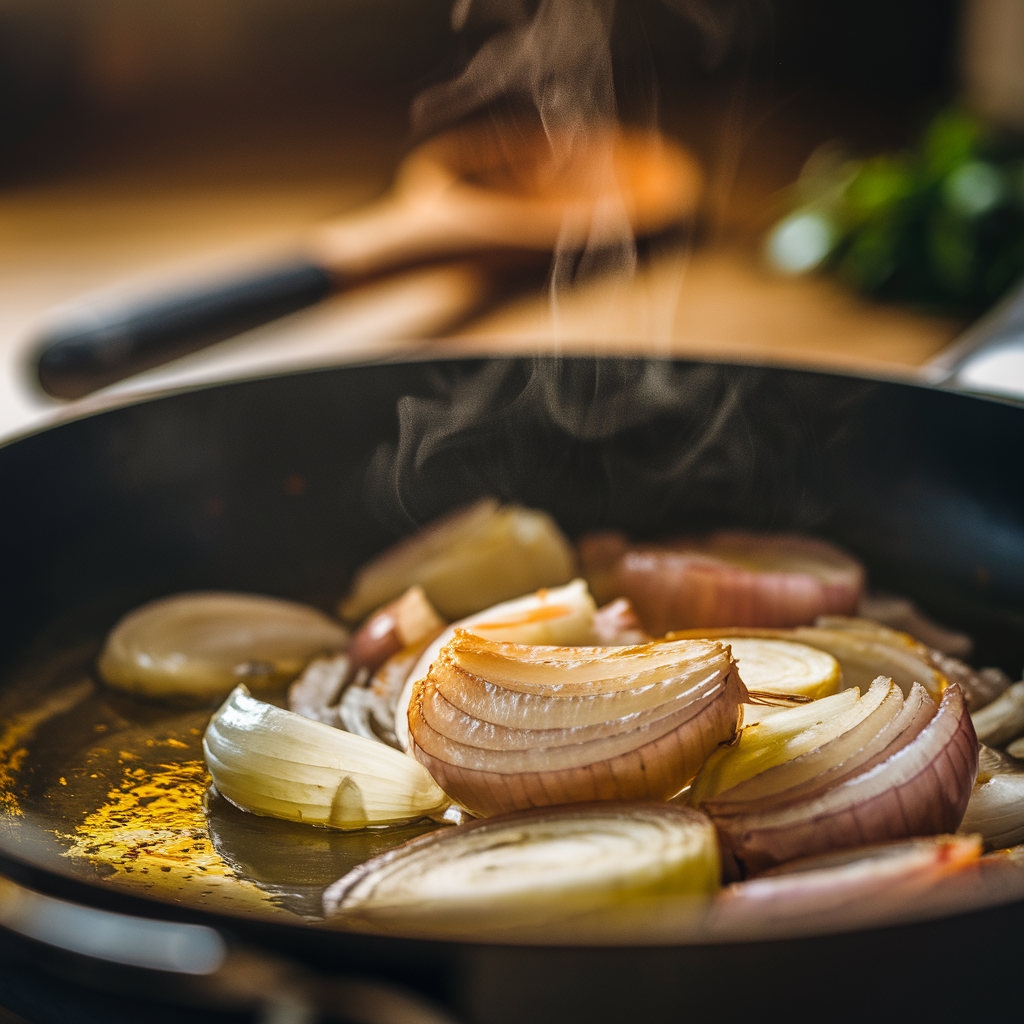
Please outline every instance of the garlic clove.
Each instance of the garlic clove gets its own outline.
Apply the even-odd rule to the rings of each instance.
[[[337,729],[253,698],[244,685],[238,685],[210,721],[203,742],[207,764],[217,790],[229,801],[252,813],[344,829],[408,822],[443,813],[450,801],[420,764],[383,743]]]

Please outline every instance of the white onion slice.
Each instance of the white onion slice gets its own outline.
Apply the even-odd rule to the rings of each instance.
[[[713,827],[705,816],[673,805],[605,803],[527,811],[431,833],[378,856],[350,872],[327,890],[324,899],[326,913],[340,922],[386,932],[421,935],[491,937],[515,930],[538,929],[534,934],[543,941],[552,927],[566,924],[579,928],[578,939],[599,915],[638,903],[680,896],[706,897],[718,889],[719,865]]]
[[[338,608],[342,619],[354,622],[402,594],[413,585],[421,585],[431,603],[447,619],[462,618],[487,607],[544,586],[556,586],[568,582],[575,573],[575,552],[549,514],[516,506],[501,506],[493,499],[485,499],[436,521],[359,569],[349,594]]]
[[[252,813],[344,829],[413,821],[442,812],[450,802],[422,767],[402,753],[379,742],[339,730],[253,698],[244,686],[238,686],[210,721],[203,742],[207,765],[217,790],[235,805]]]
[[[585,582],[580,579],[558,588],[545,589],[495,606],[451,624],[426,647],[409,673],[395,707],[395,732],[399,743],[404,749],[408,749],[408,710],[414,684],[426,675],[431,664],[444,646],[452,640],[458,630],[468,630],[492,640],[535,645],[579,645],[596,643],[594,620],[596,607]]]
[[[1007,689],[1010,683],[1009,677],[998,668],[975,669],[940,649],[928,646],[909,632],[902,632],[871,620],[841,616],[821,616],[814,625],[829,631],[839,631],[856,634],[868,642],[878,642],[930,666],[946,680],[959,684],[964,694],[969,711],[973,712],[987,705]]]
[[[834,656],[842,671],[842,686],[866,691],[873,680],[881,675],[892,679],[907,696],[915,682],[921,683],[934,700],[938,701],[949,681],[930,660],[928,649],[907,635],[872,624],[870,629],[846,628],[796,627],[792,629],[732,628],[687,630],[669,634],[670,638],[701,638],[729,640],[733,638],[752,638],[786,640],[818,649]],[[831,622],[855,623],[862,620],[830,619]]]
[[[585,575],[599,601],[616,595],[629,598],[642,622],[653,635],[688,628],[739,626],[785,627],[811,623],[822,614],[848,614],[856,608],[863,590],[864,570],[857,561],[831,544],[809,537],[724,531],[701,539],[681,538],[660,544],[632,545],[621,535],[605,533],[583,538],[578,545]]]
[[[806,645],[784,640],[738,637],[728,641],[744,682],[750,691],[766,691],[777,694],[818,699],[835,693],[841,688],[842,674],[838,661],[828,653]]]
[[[980,742],[993,747],[1002,747],[1024,733],[1024,680],[1014,684],[987,706],[972,714],[972,719]]]
[[[716,643],[697,641],[657,642],[635,647],[534,647],[489,641],[460,630],[435,661],[426,677],[416,684],[409,711],[411,750],[447,793],[470,810],[485,815],[537,806],[595,800],[667,799],[680,791],[717,745],[731,741],[746,692],[726,647]]]
[[[243,678],[260,685],[279,685],[297,676],[315,655],[344,649],[349,632],[339,623],[310,606],[263,596],[237,593],[199,592],[181,594],[151,602],[121,618],[109,635],[98,662],[99,673],[109,685],[150,697],[200,700],[225,696]]]
[[[960,827],[960,833],[980,833],[988,849],[1001,849],[1024,842],[1024,762],[981,745],[979,755],[979,774]]]

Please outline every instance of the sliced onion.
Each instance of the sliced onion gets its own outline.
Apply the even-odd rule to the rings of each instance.
[[[678,896],[707,896],[718,889],[719,867],[714,831],[706,817],[687,809],[664,804],[606,803],[530,810],[428,834],[378,856],[349,873],[328,889],[323,900],[327,915],[345,923],[405,934],[478,937],[528,929],[543,942],[557,925],[572,925],[579,940],[599,915],[638,903]]]
[[[253,698],[245,686],[237,686],[209,723],[203,743],[206,762],[218,792],[241,809],[262,815],[345,829],[412,821],[443,812],[450,802],[423,768],[405,755],[381,743],[336,729]]]
[[[288,709],[306,718],[335,727],[340,727],[338,704],[342,693],[351,678],[351,662],[347,654],[326,658],[316,658],[308,664],[302,674],[288,688]]]
[[[353,635],[348,652],[354,667],[364,667],[373,672],[390,657],[403,649],[439,634],[446,624],[427,599],[421,586],[412,586],[399,598],[373,613]]]
[[[973,713],[972,718],[980,742],[993,747],[1002,747],[1024,733],[1024,680],[1011,686],[999,697],[982,709]]]
[[[1024,842],[1024,762],[981,745],[979,756],[979,774],[959,830],[964,834],[978,833],[982,836],[988,849],[1005,848]]]
[[[922,909],[922,899],[942,889],[952,875],[977,865],[981,850],[980,837],[943,835],[857,849],[789,863],[758,878],[728,886],[717,896],[708,927],[714,937],[751,938],[760,935],[793,932],[833,931],[839,925],[850,928],[891,922],[894,917],[903,917]]]
[[[596,644],[604,646],[632,645],[645,643],[653,638],[646,633],[631,603],[626,598],[618,598],[598,609],[594,614],[592,625]]]
[[[870,629],[844,628],[798,627],[791,629],[723,628],[680,631],[670,634],[670,638],[704,638],[730,640],[734,638],[780,639],[802,644],[826,652],[836,659],[842,671],[842,687],[857,688],[864,692],[878,675],[892,678],[907,696],[915,682],[922,684],[933,699],[938,701],[949,681],[935,666],[930,659],[928,650],[906,635],[872,624]],[[861,621],[847,619],[830,621],[847,623]]]
[[[486,815],[537,806],[584,801],[624,799],[667,799],[682,789],[717,745],[732,740],[745,690],[726,647],[713,642],[683,641],[610,648],[532,647],[486,640],[460,630],[416,685],[409,711],[411,751],[448,794],[472,811]]]
[[[953,657],[967,657],[974,644],[969,636],[949,629],[936,623],[923,614],[909,599],[877,592],[864,594],[857,611],[859,617],[879,623],[894,630],[906,633],[932,649]]]
[[[787,535],[765,535],[732,531],[713,534],[703,539],[683,538],[658,545],[631,545],[620,535],[603,533],[582,539],[579,548],[584,571],[598,600],[625,595],[634,605],[641,620],[654,636],[668,631],[700,627],[750,626],[781,627],[809,624],[822,614],[848,614],[856,608],[863,589],[864,571],[861,565],[840,549],[817,539]]]
[[[694,806],[698,806],[778,766],[783,765],[823,746],[856,726],[883,702],[888,687],[871,687],[863,700],[859,700],[859,690],[849,690],[805,705],[787,709],[751,725],[745,723],[737,743],[716,752],[703,767],[691,786],[690,799]]]
[[[873,843],[956,831],[963,817],[978,770],[978,743],[959,687],[952,685],[945,691],[937,711],[915,735],[915,727],[930,710],[925,706],[915,712],[909,725],[878,755],[837,779],[824,779],[818,790],[803,788],[791,799],[785,789],[774,799],[763,799],[756,810],[730,808],[720,792],[715,800],[703,802],[715,822],[724,849],[747,873],[756,874],[772,866],[801,857]]]
[[[427,646],[410,672],[395,707],[395,732],[401,747],[408,749],[408,710],[414,683],[426,675],[431,664],[445,645],[450,642],[458,630],[468,630],[493,640],[540,645],[575,645],[596,643],[594,623],[596,607],[584,580],[576,580],[563,587],[541,590],[512,601],[505,602],[453,623]]]
[[[545,586],[556,586],[568,582],[575,574],[575,556],[572,548],[549,514],[516,506],[500,506],[494,499],[485,499],[436,521],[367,564],[357,574],[349,594],[338,608],[342,619],[354,622],[400,595],[411,586],[420,585],[435,608],[447,619],[458,619],[500,602]]]
[[[213,592],[184,593],[148,603],[123,617],[110,632],[98,662],[99,673],[109,685],[150,697],[204,699],[224,696],[243,678],[260,685],[279,685],[295,677],[315,655],[343,649],[349,636],[341,624],[309,606],[258,595]]]
[[[758,638],[735,638],[728,641],[744,682],[750,691],[766,691],[776,694],[817,699],[836,693],[842,683],[842,672],[836,659],[827,653],[806,645],[790,641]]]
[[[839,631],[856,634],[869,643],[878,642],[931,666],[940,675],[950,682],[957,682],[964,693],[969,712],[973,712],[985,706],[1006,690],[1010,683],[1009,677],[998,668],[974,669],[958,659],[940,650],[925,645],[908,632],[901,632],[876,622],[864,619],[838,616],[822,616],[815,625],[830,631]]]

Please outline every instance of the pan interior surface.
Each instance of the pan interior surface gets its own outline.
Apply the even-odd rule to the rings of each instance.
[[[998,664],[1018,679],[1024,656],[1024,475],[1024,409],[912,386],[788,370],[641,360],[507,359],[377,365],[308,373],[195,391],[107,412],[35,435],[0,449],[4,494],[2,545],[4,638],[0,642],[0,856],[11,872],[97,900],[110,891],[195,913],[323,929],[322,890],[359,862],[436,827],[433,823],[347,833],[247,815],[210,790],[200,740],[212,708],[176,708],[129,697],[101,686],[93,665],[104,636],[120,615],[150,598],[188,590],[233,590],[273,594],[332,610],[358,566],[399,537],[446,511],[487,495],[549,510],[571,538],[598,527],[616,527],[640,538],[733,526],[815,534],[837,542],[865,560],[873,585],[910,596],[935,617],[974,636],[978,664]],[[601,941],[701,942],[701,935],[678,921],[657,932],[624,930]]]

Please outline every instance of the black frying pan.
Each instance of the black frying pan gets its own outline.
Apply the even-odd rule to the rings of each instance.
[[[1024,408],[922,387],[792,370],[651,361],[522,359],[380,365],[321,371],[189,392],[91,416],[0,449],[1,706],[8,729],[3,744],[8,812],[0,822],[0,869],[35,890],[109,910],[210,926],[266,956],[284,953],[314,970],[395,983],[439,1001],[460,1019],[472,1022],[678,1020],[759,1012],[775,1001],[784,1012],[841,1019],[990,1013],[1020,1007],[1018,958],[1024,949],[1024,903],[907,925],[809,938],[650,949],[539,949],[441,943],[361,936],[325,928],[314,919],[320,889],[350,864],[373,853],[373,840],[252,818],[212,801],[207,822],[196,815],[194,761],[205,712],[177,712],[107,694],[90,681],[92,659],[106,629],[126,610],[156,595],[201,588],[250,590],[303,599],[330,608],[359,564],[413,526],[486,493],[550,510],[571,536],[602,525],[622,527],[637,537],[731,525],[815,533],[838,542],[865,559],[873,584],[909,595],[938,619],[973,634],[979,664],[998,664],[1019,678],[1024,650]],[[191,794],[192,843],[161,848],[162,863],[118,856],[108,829],[148,823],[168,794]]]

